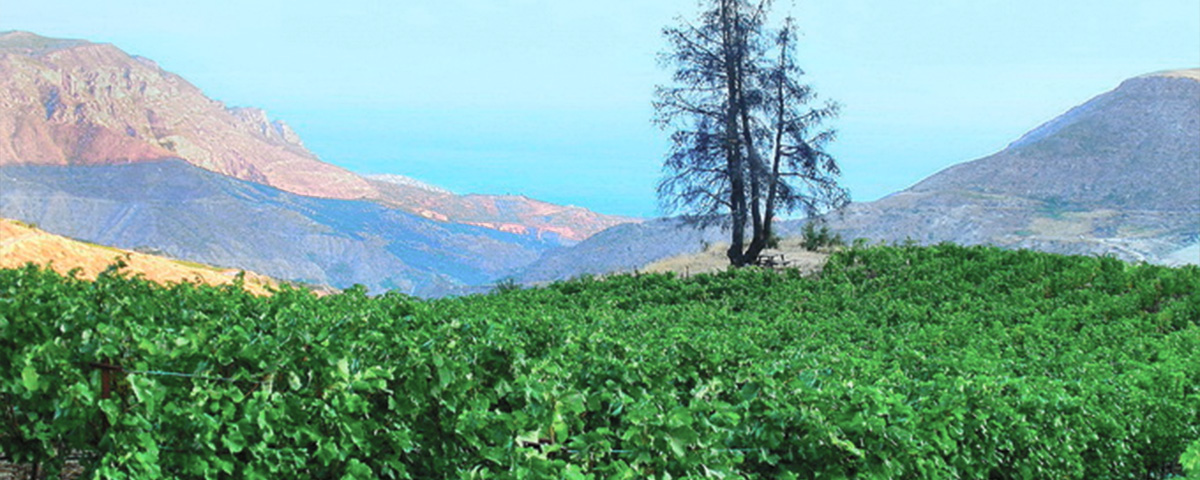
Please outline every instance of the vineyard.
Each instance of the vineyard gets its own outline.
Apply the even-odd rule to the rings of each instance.
[[[232,286],[161,286],[109,272],[90,282],[31,267],[0,272],[0,457],[54,476],[69,457],[91,478],[313,478],[612,479],[671,478],[1156,479],[1200,475],[1200,269],[1131,265],[1113,259],[943,246],[850,248],[834,255],[818,278],[756,268],[684,278],[661,274],[573,280],[534,289],[502,288],[490,294],[425,301],[397,294],[368,297],[362,288],[324,297],[288,287],[271,296],[255,296]]]

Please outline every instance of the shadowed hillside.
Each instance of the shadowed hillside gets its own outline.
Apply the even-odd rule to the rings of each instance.
[[[522,197],[478,195],[460,196],[416,182],[386,176],[372,180],[323,161],[306,148],[299,135],[285,123],[256,108],[229,107],[205,96],[201,89],[145,58],[128,55],[113,45],[42,37],[28,32],[0,32],[0,165],[95,166],[178,159],[209,171],[302,195],[341,199],[369,199],[432,219],[469,224],[537,237],[559,244],[572,244],[610,226],[636,219],[604,215],[578,207],[559,206]]]
[[[485,284],[533,261],[551,245],[523,236],[467,225],[438,222],[369,202],[306,197],[204,171],[178,160],[115,166],[65,168],[49,166],[11,166],[0,168],[0,210],[8,217],[37,224],[46,230],[91,242],[128,249],[151,249],[176,258],[234,268],[243,268],[279,278],[344,288],[359,282],[375,291],[394,288],[406,293],[436,295],[458,286]]]
[[[1136,77],[1026,134],[1001,152],[985,158],[952,166],[909,188],[875,202],[851,205],[842,216],[831,216],[834,225],[845,237],[889,241],[914,240],[925,244],[947,241],[963,244],[986,244],[1073,254],[1110,254],[1126,260],[1177,263],[1173,254],[1200,241],[1200,70],[1184,70]]]

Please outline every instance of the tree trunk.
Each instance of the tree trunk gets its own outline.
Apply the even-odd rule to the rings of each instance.
[[[748,110],[743,104],[741,114],[742,136],[746,146],[750,175],[752,229],[751,242],[742,255],[741,265],[746,265],[755,262],[765,247],[768,238],[764,231],[764,208],[768,213],[771,207],[769,199],[767,204],[763,206],[763,182],[769,180],[764,174],[764,166],[754,142]]]
[[[730,205],[732,222],[731,243],[726,255],[734,266],[741,266],[746,264],[743,254],[746,219],[746,197],[742,150],[738,126],[741,109],[741,70],[740,39],[737,31],[735,6],[735,0],[722,0],[720,13],[721,17],[724,65],[726,78],[725,144],[727,163],[730,179]]]
[[[756,218],[754,235],[750,245],[745,254],[749,258],[756,259],[766,247],[772,236],[774,212],[778,189],[783,154],[782,149],[786,107],[784,80],[780,78],[777,85],[775,95],[775,128],[771,156],[771,169],[769,174],[763,176],[762,181],[767,183],[767,191],[761,219]],[[778,66],[782,78],[782,73],[785,68],[786,54],[786,44],[781,50]],[[752,149],[756,158],[758,152]],[[757,157],[755,161],[762,162]]]

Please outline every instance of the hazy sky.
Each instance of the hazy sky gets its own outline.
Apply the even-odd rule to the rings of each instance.
[[[610,214],[657,215],[654,193],[668,136],[650,124],[653,87],[669,78],[654,56],[665,46],[659,31],[679,16],[694,17],[696,0],[342,0],[338,2],[298,0],[0,0],[0,30],[26,30],[45,35],[112,43],[130,53],[150,57],[228,105],[261,107],[292,125],[323,160],[365,173],[400,173],[466,193],[518,193],[553,202],[580,205]],[[844,104],[835,151],[845,170],[844,180],[856,200],[871,200],[903,188],[947,166],[993,153],[1034,127],[1135,75],[1161,70],[1200,66],[1200,3],[1195,0],[961,0],[934,1],[838,0],[777,0],[775,13],[792,12],[805,34],[798,58],[820,95]]]

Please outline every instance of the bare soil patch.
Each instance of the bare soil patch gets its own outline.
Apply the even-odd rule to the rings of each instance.
[[[725,253],[729,243],[716,243],[710,245],[701,253],[677,256],[654,262],[641,269],[642,272],[655,273],[674,272],[682,276],[720,272],[729,268],[729,261]],[[780,268],[798,269],[805,275],[815,274],[821,271],[830,255],[828,251],[820,251],[814,252],[804,249],[799,238],[782,239],[778,248],[764,250],[763,255],[781,255],[786,265]]]

